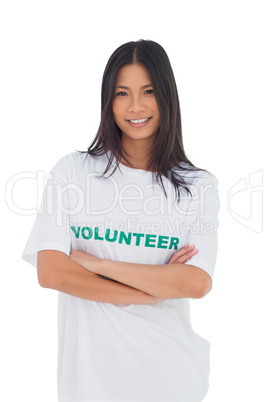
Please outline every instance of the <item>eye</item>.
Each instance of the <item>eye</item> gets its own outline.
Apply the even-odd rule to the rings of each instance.
[[[127,94],[128,93],[122,91],[117,93],[116,92],[116,96],[126,96]]]
[[[148,95],[154,94],[154,90],[150,89],[151,90],[147,90],[146,89],[145,94],[149,94]]]

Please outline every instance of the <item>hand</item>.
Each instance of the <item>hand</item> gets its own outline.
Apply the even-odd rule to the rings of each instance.
[[[177,263],[183,264],[191,260],[191,256],[192,257],[199,252],[198,251],[193,244],[190,247],[188,242],[186,245],[176,252],[173,255],[170,260],[168,264],[172,264]]]
[[[97,274],[99,273],[99,269],[98,268],[101,261],[101,259],[80,251],[72,249],[70,253],[69,258],[76,262],[89,271]]]

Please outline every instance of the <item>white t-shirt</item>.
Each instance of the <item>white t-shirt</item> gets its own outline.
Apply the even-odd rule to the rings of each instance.
[[[71,153],[60,160],[51,171],[37,217],[23,254],[25,260],[36,267],[38,251],[46,249],[57,250],[69,255],[70,249],[76,249],[101,258],[147,264],[167,264],[173,253],[187,243],[194,244],[199,251],[188,263],[204,270],[212,277],[216,261],[219,201],[216,176],[203,171],[181,172],[192,192],[192,199],[185,191],[181,191],[181,201],[177,203],[174,188],[168,178],[163,180],[168,197],[166,198],[160,185],[152,181],[152,172],[129,168],[121,164],[112,176],[100,177],[107,164],[107,155],[95,157],[82,153]],[[193,331],[190,321],[189,299],[168,299],[152,305],[127,305],[96,302],[78,298],[59,292],[58,328],[59,334],[58,373],[58,388],[59,402],[200,402],[206,394],[208,387],[210,344]]]

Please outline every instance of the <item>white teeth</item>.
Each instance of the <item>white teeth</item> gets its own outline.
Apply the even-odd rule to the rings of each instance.
[[[129,121],[136,124],[147,122],[146,121],[150,119],[148,118],[143,118],[145,119],[131,120]]]

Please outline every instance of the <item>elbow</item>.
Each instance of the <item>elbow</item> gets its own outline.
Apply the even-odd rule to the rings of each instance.
[[[37,265],[37,272],[39,285],[44,288],[48,288],[58,290],[62,287],[64,280],[64,274],[66,270],[66,266],[70,261],[68,257],[67,257],[65,253],[54,250],[42,250],[38,252]]]
[[[51,288],[52,278],[51,262],[47,261],[46,254],[45,255],[43,251],[38,253],[37,266],[37,276],[39,285],[44,288]]]
[[[206,273],[203,271],[204,273],[199,280],[194,283],[192,293],[192,298],[199,299],[200,299],[206,296],[209,291],[210,291],[212,283],[211,277]]]
[[[177,281],[177,285],[175,289],[173,288],[168,297],[162,296],[164,298],[182,298],[201,299],[210,291],[212,282],[210,275],[202,269],[198,267],[190,265],[185,265],[183,273],[181,280]]]
[[[37,269],[37,273],[38,281],[39,285],[44,288],[50,288],[50,284],[49,275],[47,271],[48,270],[42,269]]]
[[[192,298],[197,299],[202,299],[208,292],[208,290],[206,290],[202,287],[199,288],[193,292],[192,297]]]
[[[43,288],[49,288],[48,282],[47,282],[46,278],[41,277],[43,278],[41,278],[38,274],[38,281],[39,285]]]

